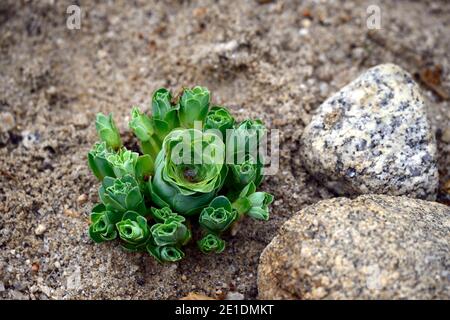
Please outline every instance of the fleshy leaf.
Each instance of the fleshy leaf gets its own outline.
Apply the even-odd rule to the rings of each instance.
[[[197,86],[191,89],[184,89],[183,93],[180,99],[179,114],[180,125],[186,128],[194,128],[194,121],[203,121],[207,115],[209,106],[210,98],[210,92],[204,87]]]
[[[212,201],[217,206],[220,202],[224,205],[215,207],[209,206],[203,209],[199,217],[199,223],[201,227],[212,233],[217,234],[224,232],[237,219],[238,215],[237,211],[231,208],[231,204],[226,197],[219,197]]]
[[[106,177],[103,181],[102,186],[99,191],[99,195],[102,202],[108,210],[121,212],[123,213],[130,210],[135,211],[144,216],[148,214],[145,205],[143,196],[140,191],[139,186],[135,178],[130,175],[126,175],[121,178],[115,178]]]
[[[225,246],[225,242],[216,235],[214,234],[207,234],[207,235],[197,242],[199,248],[201,252],[206,253],[220,253],[224,250]]]
[[[184,252],[179,249],[179,248],[171,246],[163,246],[165,247],[151,245],[147,245],[147,250],[157,261],[161,263],[166,262],[176,262],[180,260],[184,257]]]
[[[174,245],[183,245],[189,241],[191,234],[188,228],[182,223],[174,219],[173,220],[169,220],[162,223],[158,223],[154,225],[150,228],[154,243],[159,246]]]
[[[222,138],[225,142],[226,136],[226,130],[233,128],[235,121],[229,112],[225,107],[215,106],[211,108],[206,117],[204,127],[205,130],[213,129],[221,131]]]
[[[106,142],[102,141],[104,142],[99,142],[95,144],[88,154],[88,164],[91,170],[97,178],[101,181],[107,176],[111,177],[115,177],[115,174],[112,165],[108,162],[107,158],[115,153],[111,149],[107,147]]]
[[[164,119],[166,114],[170,111],[171,107],[171,102],[172,96],[170,92],[170,91],[165,88],[160,88],[153,93],[152,102],[152,116],[157,119]]]
[[[150,240],[150,231],[145,218],[140,215],[136,212],[126,212],[121,221],[116,224],[120,239],[124,241],[124,247],[129,250],[136,251],[140,250],[144,250],[146,246]]]
[[[115,225],[121,218],[123,215],[117,212],[107,211],[103,204],[99,204],[92,209],[91,218],[91,224],[89,227],[89,235],[94,242],[99,243],[112,240],[117,237],[117,231]]]
[[[99,136],[101,140],[105,142],[107,146],[115,150],[119,149],[122,145],[119,132],[110,113],[107,117],[103,113],[98,113],[96,119],[96,129]]]

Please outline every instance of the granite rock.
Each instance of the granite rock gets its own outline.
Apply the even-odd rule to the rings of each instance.
[[[352,200],[344,197],[325,200],[305,208],[285,223],[279,233],[265,249],[261,255],[258,273],[259,298],[266,299],[450,299],[450,252],[449,245],[450,223],[450,208],[441,204],[400,196],[372,195],[364,195]]]
[[[427,119],[426,107],[418,86],[407,72],[392,64],[383,64],[370,69],[324,102],[318,109],[317,113],[305,129],[302,136],[302,151],[305,167],[317,178],[340,195],[364,194],[373,193],[380,194],[401,195],[432,200],[435,199],[438,182],[438,174],[436,162],[436,143]]]

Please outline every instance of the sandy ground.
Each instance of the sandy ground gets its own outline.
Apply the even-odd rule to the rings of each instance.
[[[66,9],[70,2],[61,1],[0,1],[0,186],[0,298],[141,299],[179,298],[192,291],[220,298],[230,291],[240,292],[247,298],[256,298],[256,273],[259,255],[281,224],[295,212],[308,205],[334,196],[304,171],[298,149],[298,139],[317,106],[328,96],[369,67],[383,62],[394,62],[414,74],[437,67],[443,71],[440,77],[432,77],[444,94],[450,92],[450,3],[446,1],[379,1],[382,15],[382,30],[370,34],[366,26],[365,14],[367,6],[378,1],[183,1],[129,2],[81,1],[82,15],[80,30],[68,30],[66,26]],[[179,264],[158,265],[149,255],[126,253],[115,244],[94,245],[86,233],[90,210],[97,201],[98,183],[87,168],[86,154],[96,139],[94,120],[95,112],[113,112],[126,141],[134,143],[126,129],[131,105],[147,106],[153,90],[164,85],[174,90],[197,84],[206,86],[212,91],[214,102],[228,104],[239,120],[250,117],[261,117],[269,127],[282,130],[280,171],[265,181],[261,188],[273,193],[276,198],[269,223],[245,220],[234,237],[228,236],[228,246],[222,255],[201,255],[192,243],[187,249],[187,258]],[[450,157],[450,103],[424,82],[421,87],[429,103],[429,114],[439,145],[439,166],[442,183],[448,180]],[[439,201],[448,201],[442,193]]]

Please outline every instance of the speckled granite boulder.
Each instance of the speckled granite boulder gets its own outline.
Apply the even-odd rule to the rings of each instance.
[[[406,197],[379,195],[364,195],[352,200],[345,198],[336,198],[322,201],[306,208],[294,216],[283,225],[278,234],[265,249],[261,255],[258,273],[259,298],[266,299],[450,299],[450,293],[450,208],[441,204]]]
[[[438,175],[436,161],[436,144],[427,119],[424,101],[420,94],[418,85],[414,82],[409,74],[396,65],[384,64],[372,68],[325,101],[304,131],[302,138],[302,154],[305,166],[310,172],[340,195],[376,193],[380,194],[401,195],[432,200],[435,198],[438,181]]]

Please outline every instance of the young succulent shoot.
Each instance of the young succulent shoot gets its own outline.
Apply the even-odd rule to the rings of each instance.
[[[229,164],[230,170],[229,178],[226,184],[232,189],[241,190],[250,183],[253,182],[257,186],[260,184],[263,178],[263,168],[262,164],[257,162],[251,154],[247,154],[244,158],[244,162],[237,164]]]
[[[182,223],[182,222],[186,221],[184,217],[173,212],[172,211],[170,207],[156,208],[152,207],[151,210],[151,216],[155,221],[160,223],[163,222],[167,221],[169,219],[175,219]]]
[[[107,116],[101,113],[98,113],[96,119],[96,129],[101,141],[104,141],[108,147],[114,150],[119,149],[122,145],[120,134],[115,124],[111,113]]]
[[[92,210],[91,217],[90,215],[91,223],[89,230],[89,234],[92,240],[97,243],[114,240],[117,236],[117,232],[115,224],[120,221],[123,215],[120,213],[106,210],[106,207],[102,204],[97,204]]]
[[[176,262],[184,258],[185,254],[182,250],[176,247],[172,246],[155,246],[150,244],[148,245],[147,246],[147,250],[157,261],[161,263],[168,262]]]
[[[150,229],[153,239],[154,243],[158,246],[167,246],[165,245],[180,246],[184,245],[191,239],[191,233],[187,226],[175,218],[170,218],[162,223],[158,223],[153,225]]]
[[[223,253],[226,244],[222,238],[237,221],[247,216],[260,220],[268,220],[269,208],[274,196],[256,190],[263,178],[263,159],[258,152],[266,129],[260,120],[246,120],[238,124],[226,107],[217,105],[210,108],[210,91],[206,88],[197,86],[192,88],[186,88],[176,98],[167,88],[161,88],[152,93],[150,113],[142,112],[137,106],[132,109],[129,126],[139,141],[141,153],[128,150],[123,146],[120,135],[111,115],[97,114],[95,125],[100,139],[88,153],[88,166],[101,183],[99,194],[101,202],[92,209],[89,236],[95,243],[116,240],[127,250],[147,252],[159,262],[176,262],[184,258],[183,248],[193,239],[202,253]],[[192,232],[191,227],[203,230]],[[233,161],[229,163],[230,154]]]
[[[259,150],[266,132],[264,124],[259,120],[245,120],[236,127],[229,135],[227,139],[227,151],[233,154],[234,164],[242,164],[248,155],[256,155],[256,162],[261,165],[264,161],[264,160]]]
[[[164,138],[170,131],[169,127],[161,121],[156,122],[151,118],[145,114],[140,112],[138,108],[134,107],[131,114],[131,119],[129,123],[129,126],[132,130],[138,139],[140,143],[140,147],[143,154],[149,155],[154,164],[154,162],[161,148],[162,142]]]
[[[227,130],[232,129],[235,122],[234,118],[232,116],[228,110],[224,107],[219,106],[215,106],[211,108],[206,117],[204,127],[205,130],[218,130],[221,134],[222,138],[225,142]]]
[[[103,140],[102,142],[97,142],[89,152],[88,155],[88,165],[91,170],[96,177],[101,181],[107,176],[111,177],[115,177],[114,168],[107,159],[110,156],[116,154],[106,144]]]
[[[151,239],[151,235],[149,227],[145,218],[138,213],[133,211],[127,211],[123,216],[121,221],[116,224],[116,225],[120,239],[123,241],[122,246],[126,249],[132,251],[145,251],[147,245]]]
[[[194,122],[199,121],[203,122],[208,113],[209,106],[210,102],[210,93],[208,89],[200,86],[197,86],[191,89],[184,89],[181,98],[179,102],[179,113],[180,125],[185,128],[194,128]]]
[[[204,208],[200,214],[199,218],[199,222],[200,226],[210,233],[216,234],[221,234],[231,226],[238,216],[237,210],[233,208],[231,202],[224,196],[218,196],[210,203],[208,207]]]
[[[267,221],[269,218],[269,206],[273,201],[274,199],[272,195],[266,192],[256,192],[256,188],[255,184],[251,181],[241,192],[236,200],[232,204],[233,208],[235,208],[239,214],[241,216],[245,214],[256,220],[262,220]]]
[[[119,152],[111,154],[107,158],[107,159],[113,169],[114,173],[117,178],[120,178],[126,175],[135,175],[135,169],[136,163],[139,157],[139,154],[122,148]]]
[[[125,175],[124,177],[120,178],[105,177],[99,190],[99,196],[102,202],[105,206],[107,210],[125,213],[127,211],[135,211],[143,216],[147,216],[147,210],[145,205],[144,198],[140,190],[140,187],[136,179],[130,175]]]
[[[225,248],[225,241],[219,238],[217,235],[209,233],[202,238],[197,243],[198,246],[201,252],[206,253],[204,254],[211,253],[221,253]]]

